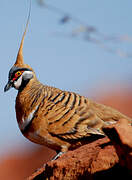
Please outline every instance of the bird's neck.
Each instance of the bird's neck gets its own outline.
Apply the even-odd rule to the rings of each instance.
[[[16,110],[17,120],[20,121],[21,121],[23,114],[26,117],[28,117],[30,113],[31,112],[42,103],[46,103],[48,98],[49,97],[55,92],[62,91],[58,89],[52,87],[46,86],[41,83],[36,79],[31,79],[22,91],[19,91],[16,100]]]
[[[16,100],[16,103],[18,103],[22,105],[27,106],[31,108],[35,108],[34,107],[36,104],[38,100],[43,93],[43,96],[45,92],[44,91],[44,85],[40,83],[37,79],[31,79],[26,85],[24,88],[19,90],[18,93]]]

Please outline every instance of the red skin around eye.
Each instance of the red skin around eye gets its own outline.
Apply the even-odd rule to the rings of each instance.
[[[14,78],[11,80],[15,81],[19,75],[16,74],[18,73],[16,73]],[[21,75],[23,72],[25,71],[21,71]]]
[[[16,77],[11,80],[15,81],[16,79]]]
[[[16,73],[15,76],[12,80],[15,81],[17,79],[18,75]]]

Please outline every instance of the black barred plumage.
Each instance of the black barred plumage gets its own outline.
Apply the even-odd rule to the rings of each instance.
[[[45,145],[53,149],[58,151],[65,152],[69,149],[73,149],[79,146],[84,144],[84,139],[86,144],[87,143],[100,137],[105,135],[102,130],[103,126],[108,124],[115,123],[120,119],[123,118],[127,119],[129,124],[132,124],[132,119],[122,114],[116,110],[110,107],[100,104],[96,103],[89,99],[76,93],[72,92],[63,91],[59,89],[44,85],[38,81],[34,71],[30,66],[24,63],[22,49],[23,51],[23,44],[29,20],[30,14],[29,10],[29,16],[27,22],[26,28],[24,33],[22,39],[15,64],[13,66],[9,72],[9,76],[7,85],[5,87],[4,91],[9,90],[12,86],[18,90],[18,94],[16,100],[16,115],[18,124],[22,134],[30,140],[36,143],[40,144]]]
[[[45,86],[40,83],[37,81],[34,83],[33,81],[32,87],[34,87],[29,90],[29,97],[33,97],[30,101],[31,103],[29,107],[32,112],[32,108],[36,105],[41,104],[41,109],[39,110],[43,112],[43,118],[45,118],[48,124],[49,132],[59,135],[63,134],[63,136],[69,132],[73,135],[76,131],[80,133],[78,136],[89,136],[89,134],[100,134],[104,135],[100,127],[102,127],[105,123],[105,121],[99,117],[102,112],[98,113],[94,112],[92,105],[95,109],[95,106],[93,106],[94,102],[91,101],[84,97],[79,95],[72,92],[70,92],[62,91],[56,88]],[[110,109],[104,106],[103,107],[103,111],[108,109]],[[109,116],[109,120],[114,119],[114,117],[110,118]],[[98,105],[99,107],[102,107],[102,105]],[[100,123],[100,126],[96,128]],[[117,113],[117,111],[114,112]],[[82,128],[82,133],[81,131]]]

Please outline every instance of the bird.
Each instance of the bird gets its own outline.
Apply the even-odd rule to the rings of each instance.
[[[20,130],[23,135],[31,141],[38,144],[44,145],[56,151],[57,155],[52,159],[54,160],[61,156],[61,155],[69,150],[73,150],[82,145],[96,139],[106,136],[102,129],[106,125],[112,124],[123,118],[127,119],[130,124],[132,121],[132,119],[121,113],[117,110],[110,107],[96,102],[88,98],[73,92],[66,91],[53,87],[43,84],[38,80],[34,70],[27,64],[25,64],[23,56],[23,46],[24,40],[29,22],[30,14],[29,14],[25,30],[22,37],[16,60],[9,72],[8,81],[4,89],[5,92],[9,90],[12,87],[18,90],[15,107],[16,113],[16,117],[18,124]]]

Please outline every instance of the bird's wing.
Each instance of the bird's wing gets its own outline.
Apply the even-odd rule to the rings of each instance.
[[[90,135],[91,134],[104,135],[103,131],[101,129],[102,125],[103,127],[104,122],[94,111],[94,110],[90,108],[90,104],[88,99],[84,97],[74,93],[66,92],[62,92],[60,93],[54,97],[50,98],[47,104],[46,103],[45,112],[46,112],[44,115],[47,120],[48,124],[48,132],[55,136],[57,136],[66,139],[76,139],[86,137]]]
[[[119,119],[124,118],[130,120],[130,119],[116,110],[110,107],[100,104],[94,102],[83,96],[81,96],[75,93],[63,91],[59,91],[59,92],[51,94],[48,98],[47,102],[43,107],[44,112],[43,115],[47,121],[48,127],[48,132],[55,136],[58,136],[65,139],[76,139],[86,137],[91,135],[92,134],[100,135],[104,135],[102,128],[105,124],[109,124],[117,122]]]

